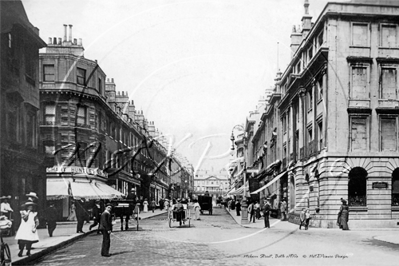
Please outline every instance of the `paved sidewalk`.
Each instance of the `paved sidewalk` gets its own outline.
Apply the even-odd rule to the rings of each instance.
[[[19,248],[18,247],[17,240],[15,240],[15,236],[11,237],[3,237],[4,241],[9,245],[12,259],[12,265],[25,265],[29,263],[29,262],[49,253],[64,246],[77,240],[89,234],[97,232],[95,230],[89,231],[90,223],[85,223],[82,230],[86,233],[76,233],[76,222],[58,222],[57,227],[53,233],[53,237],[49,237],[48,233],[47,228],[42,229],[38,229],[38,232],[40,241],[32,245],[31,256],[26,256],[26,248],[23,253],[23,257],[18,257]],[[144,213],[140,213],[141,220],[161,214],[166,213],[166,211],[157,209],[154,213],[150,212]],[[114,231],[120,231],[120,219],[116,219],[114,226]],[[135,230],[134,223],[131,219],[129,223],[132,227],[130,230]],[[93,222],[91,220],[91,225]]]
[[[399,228],[372,228],[374,229],[368,228],[357,228],[350,231],[372,231],[379,235],[373,237],[374,239],[386,242],[393,244],[399,244]],[[252,228],[264,229],[264,222],[263,218],[257,220],[253,223],[245,222],[247,223],[242,223],[241,216],[237,216],[235,210],[230,211],[227,207],[226,210],[237,223],[243,227]],[[293,230],[298,229],[298,225],[291,223],[287,221],[281,221],[280,219],[270,218],[270,222],[271,228],[276,227],[274,228]],[[335,230],[339,231],[339,229],[316,228],[312,228],[312,230]],[[385,233],[389,230],[389,234]],[[248,218],[249,220],[249,215]]]

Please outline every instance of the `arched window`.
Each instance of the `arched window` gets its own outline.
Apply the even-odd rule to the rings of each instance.
[[[397,168],[393,171],[392,176],[392,206],[399,206],[399,168]]]
[[[366,170],[360,167],[355,167],[349,172],[348,193],[348,202],[349,206],[366,206],[367,204],[367,180],[366,178],[368,174]]]

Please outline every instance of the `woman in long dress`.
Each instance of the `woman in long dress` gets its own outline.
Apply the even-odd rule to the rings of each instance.
[[[349,208],[346,201],[344,200],[342,200],[342,204],[339,212],[340,222],[340,226],[342,230],[349,230],[348,224],[349,216]]]
[[[148,203],[147,199],[144,199],[143,206],[143,211],[144,213],[148,212]]]
[[[70,214],[67,219],[69,221],[76,221],[76,207],[74,203],[72,203],[70,209]]]
[[[194,200],[193,208],[195,213],[195,218],[196,220],[200,220],[200,212],[201,208],[199,202],[198,204],[198,200]]]
[[[25,210],[20,211],[21,217],[21,223],[17,232],[15,239],[18,240],[19,250],[18,256],[21,257],[24,249],[26,246],[27,251],[26,255],[29,256],[32,254],[30,253],[32,244],[38,242],[39,238],[37,230],[37,226],[39,225],[39,221],[37,215],[39,214],[33,210],[33,206],[37,204],[29,201],[24,204]]]

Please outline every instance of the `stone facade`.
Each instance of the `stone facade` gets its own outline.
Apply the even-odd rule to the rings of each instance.
[[[0,90],[1,94],[0,113],[1,125],[0,130],[0,153],[1,157],[0,174],[0,195],[4,196],[11,195],[10,203],[15,210],[19,209],[20,205],[24,203],[26,199],[25,195],[32,191],[37,193],[39,197],[39,209],[43,208],[45,203],[45,170],[42,166],[43,156],[41,155],[37,122],[39,106],[39,80],[38,75],[39,49],[46,45],[39,36],[39,31],[29,21],[21,1],[0,1],[1,19],[1,86]],[[18,221],[18,217],[13,217]]]

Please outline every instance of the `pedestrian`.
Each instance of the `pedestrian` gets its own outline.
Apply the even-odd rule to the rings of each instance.
[[[255,203],[251,202],[248,207],[248,213],[250,216],[249,222],[253,221],[254,224],[255,222],[255,213],[254,204]]]
[[[79,233],[84,233],[83,230],[84,220],[85,222],[86,216],[86,211],[84,205],[84,199],[79,199],[81,200],[76,201],[76,212],[77,224],[77,228],[76,232]]]
[[[39,238],[37,228],[39,224],[38,213],[33,209],[37,204],[32,201],[28,201],[21,206],[25,209],[20,211],[21,217],[21,223],[17,232],[15,239],[18,240],[19,250],[18,256],[22,258],[23,251],[26,246],[27,254],[25,255],[30,256],[31,248],[32,244],[38,242]]]
[[[310,211],[307,207],[305,214],[305,230],[308,230],[309,224],[311,218],[310,213]]]
[[[50,203],[49,206],[46,211],[46,217],[48,232],[49,236],[52,237],[53,235],[54,230],[56,229],[57,223],[56,224],[57,216],[57,210],[54,205],[54,203]]]
[[[339,227],[343,230],[349,230],[348,224],[349,216],[349,208],[347,204],[346,200],[342,200],[342,204],[339,212],[340,222],[341,227]]]
[[[162,210],[164,209],[164,200],[162,197],[159,201],[159,205],[161,211]]]
[[[76,206],[74,202],[72,202],[70,208],[70,213],[68,217],[67,218],[68,221],[76,221]]]
[[[3,196],[1,197],[0,198],[1,202],[0,207],[0,213],[1,215],[5,215],[7,218],[11,220],[11,216],[13,212],[13,210],[10,205],[8,201],[10,198],[11,200],[11,196]]]
[[[156,203],[154,199],[152,199],[150,205],[150,207],[153,213],[154,213],[156,207]]]
[[[233,199],[231,199],[231,210],[235,210],[235,200]]]
[[[287,217],[286,213],[287,205],[285,201],[284,199],[283,201],[281,201],[280,209],[281,213],[281,217],[282,221],[284,221],[288,218]]]
[[[200,204],[199,204],[197,199],[195,199],[194,202],[193,207],[195,214],[195,218],[196,220],[200,220],[200,211],[201,209]]]
[[[337,226],[341,229],[342,229],[341,218],[341,210],[340,210],[337,215]],[[340,200],[341,202],[341,207],[344,199],[342,198],[341,198]]]
[[[25,195],[28,197],[27,200],[28,201],[34,202],[38,200],[37,194],[34,192],[30,192],[30,193]]]
[[[92,209],[93,211],[93,219],[94,223],[89,226],[89,230],[90,230],[94,227],[100,224],[101,212],[101,207],[99,199],[98,201],[97,199]],[[99,232],[97,229],[97,234],[99,234]]]
[[[146,197],[143,202],[143,212],[146,213],[148,212],[148,202]]]
[[[12,222],[13,222],[13,210],[11,207],[9,202],[7,201],[12,198],[11,197],[9,194],[8,196],[4,196],[0,197],[1,202],[0,207],[0,215],[2,215],[6,216],[6,218]],[[14,223],[12,223],[11,226],[9,233],[11,236],[15,234]]]
[[[300,214],[300,224],[299,228],[301,231],[301,227],[304,226],[305,226],[306,220],[306,208],[303,208]]]
[[[256,201],[254,205],[256,219],[257,219],[259,220],[261,216],[260,214],[261,210],[260,208],[260,204]]]
[[[241,204],[239,200],[237,200],[235,204],[236,212],[237,216],[240,216]]]
[[[269,201],[268,198],[265,202],[264,207],[263,205],[263,210],[264,222],[265,228],[270,228],[270,223],[269,218],[271,206]]]
[[[112,206],[109,202],[106,206],[105,211],[101,214],[100,225],[100,229],[102,232],[103,238],[101,252],[101,256],[108,257],[110,257],[110,252],[109,254],[110,246],[110,235],[112,231],[112,215],[111,217]]]

